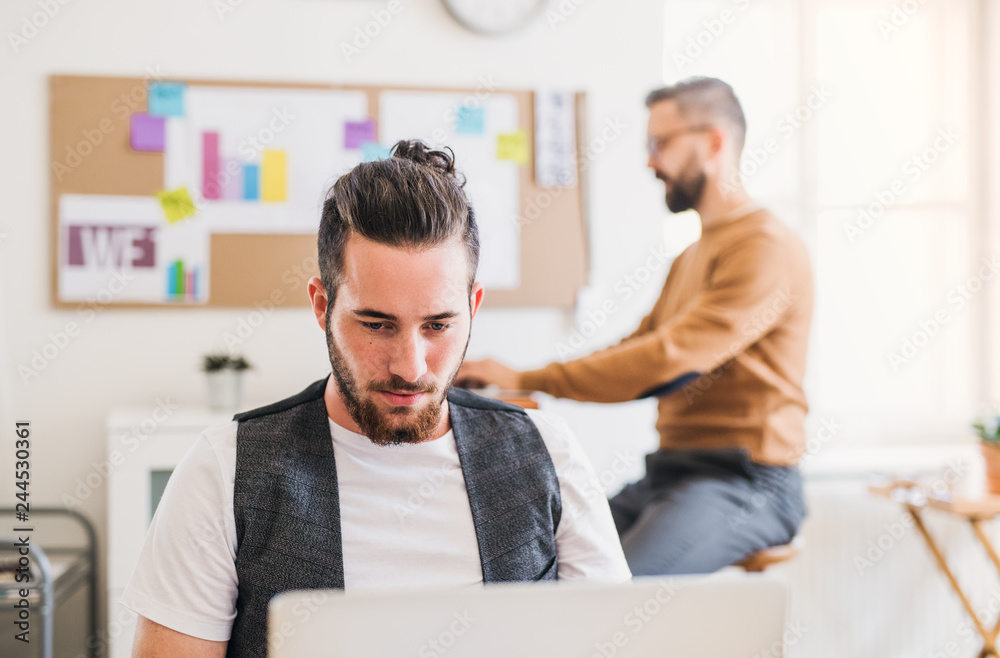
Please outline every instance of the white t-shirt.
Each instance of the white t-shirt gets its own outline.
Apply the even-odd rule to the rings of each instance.
[[[484,582],[472,514],[453,432],[424,443],[383,447],[330,421],[339,487],[345,590],[426,586],[468,586]],[[179,632],[207,640],[227,641],[236,615],[237,579],[235,564],[237,541],[233,508],[237,421],[207,428],[173,472],[153,518],[138,563],[119,602],[136,613]],[[583,579],[614,584],[631,578],[605,496],[589,461],[563,420],[543,412],[527,410],[551,454],[560,487],[562,513],[556,534],[559,579]]]

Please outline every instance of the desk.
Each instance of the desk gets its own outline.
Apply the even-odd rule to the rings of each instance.
[[[468,389],[472,392],[478,395],[499,400],[505,402],[527,409],[537,409],[540,408],[532,390],[508,390],[491,387],[480,389]]]
[[[1000,496],[987,496],[974,500],[960,498],[949,494],[937,494],[910,480],[897,480],[883,484],[869,486],[869,491],[902,504],[913,519],[915,525],[927,544],[939,566],[949,581],[983,639],[984,645],[979,658],[1000,657],[996,644],[997,638],[1000,633],[1000,618],[990,630],[977,614],[948,565],[943,554],[924,524],[921,514],[924,509],[931,508],[963,518],[969,521],[974,533],[983,545],[991,561],[1000,573],[1000,557],[982,527],[983,522],[1000,516]]]

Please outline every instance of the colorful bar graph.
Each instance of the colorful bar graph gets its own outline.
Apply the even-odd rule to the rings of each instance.
[[[167,268],[166,278],[167,286],[166,294],[168,299],[175,296],[175,286],[176,282],[175,269],[175,264],[171,263]]]
[[[261,196],[262,201],[279,202],[286,201],[287,197],[287,173],[286,169],[287,161],[286,152],[278,150],[264,150],[261,167],[262,171]]]
[[[184,297],[186,289],[186,278],[184,264],[182,260],[175,260],[168,266],[167,273],[168,297],[173,298]]]
[[[224,169],[221,175],[222,185],[222,198],[228,200],[237,200],[243,198],[244,190],[244,175],[239,160],[234,158],[224,159]]]
[[[202,136],[203,152],[203,179],[202,196],[206,199],[221,199],[219,140],[219,132],[204,132]]]
[[[185,272],[183,260],[175,261],[176,267],[176,291],[179,296],[183,296],[185,292]]]
[[[258,164],[245,164],[243,168],[244,177],[243,190],[243,199],[248,200],[259,200],[260,174],[260,169]]]

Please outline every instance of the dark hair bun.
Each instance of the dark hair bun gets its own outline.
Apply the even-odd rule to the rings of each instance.
[[[455,167],[455,159],[453,150],[445,145],[444,150],[433,150],[421,140],[400,140],[392,148],[392,157],[403,159],[427,166],[446,176],[454,179],[463,187],[465,182],[464,177],[460,179]]]

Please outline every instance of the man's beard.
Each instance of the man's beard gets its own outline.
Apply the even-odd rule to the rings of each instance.
[[[333,375],[342,399],[351,417],[361,430],[374,444],[384,446],[417,443],[428,440],[440,421],[444,400],[458,372],[458,365],[450,375],[446,385],[441,389],[432,384],[408,382],[396,375],[387,381],[371,381],[365,387],[365,396],[360,390],[357,382],[343,354],[333,340],[328,317],[326,334]],[[431,399],[414,412],[410,407],[402,406],[387,412],[381,410],[369,396],[387,390],[410,393],[421,392]],[[407,422],[401,425],[390,422],[392,416],[407,416]]]
[[[706,184],[706,177],[704,172],[698,169],[693,156],[687,163],[677,178],[670,178],[670,188],[666,195],[666,203],[669,210],[673,213],[680,213],[694,208],[700,201]],[[666,182],[666,178],[658,172],[656,177]]]

